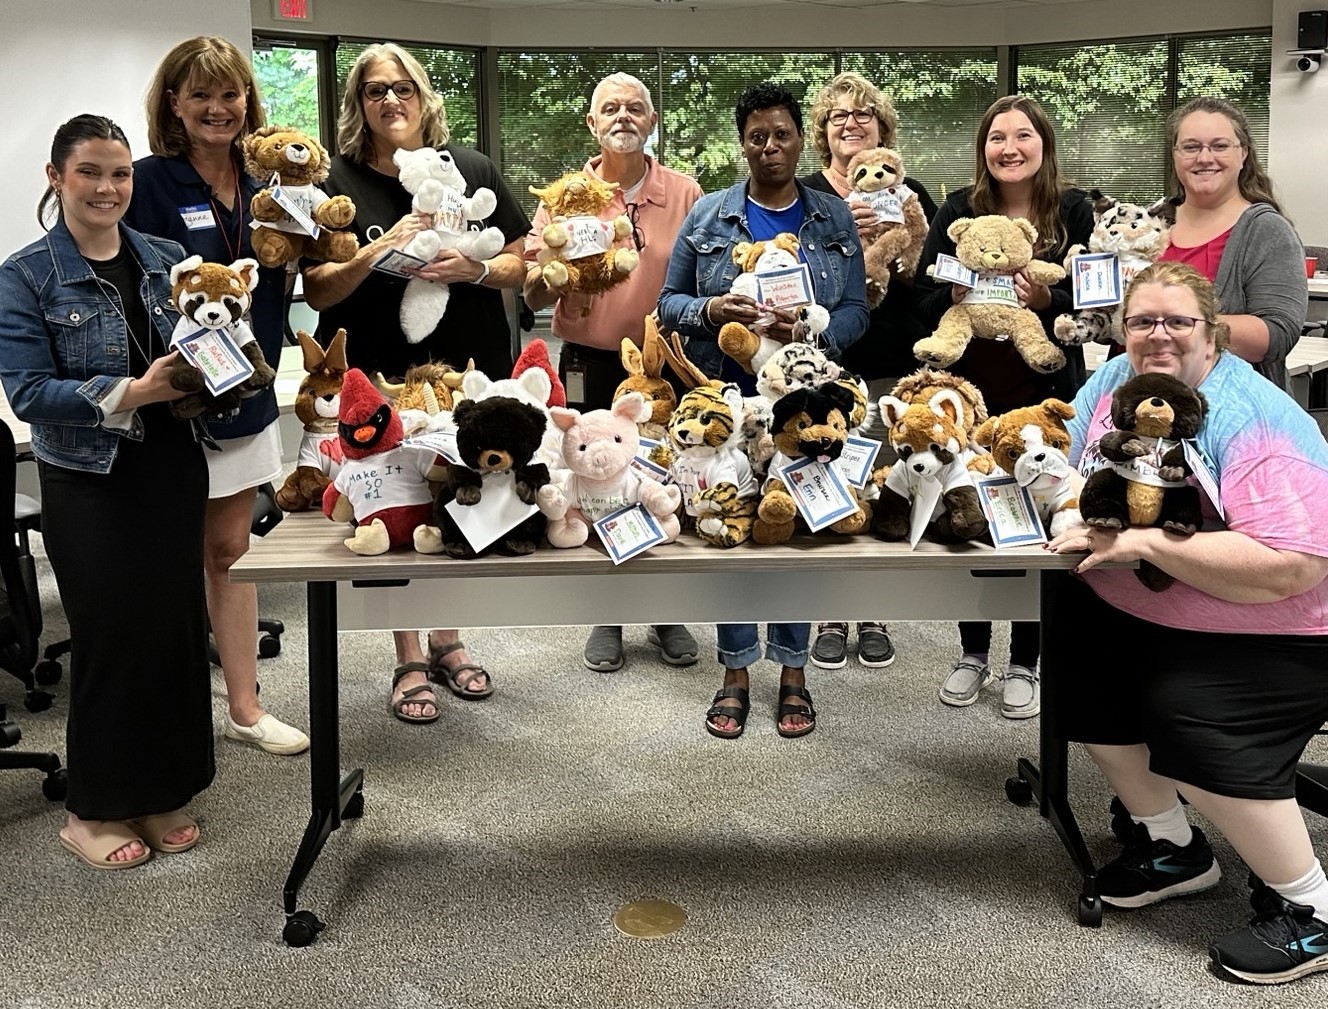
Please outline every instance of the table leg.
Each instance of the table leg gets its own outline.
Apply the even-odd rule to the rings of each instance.
[[[1036,796],[1041,816],[1050,820],[1083,880],[1078,902],[1078,920],[1084,926],[1100,926],[1102,918],[1102,906],[1097,890],[1096,868],[1079,828],[1068,798],[1068,742],[1059,726],[1058,680],[1061,675],[1074,675],[1056,635],[1048,633],[1048,628],[1056,628],[1059,617],[1057,600],[1067,572],[1045,571],[1040,574],[1040,598],[1042,710],[1040,716],[1040,766],[1025,758],[1018,759],[1015,776],[1006,781],[1007,798],[1018,804],[1026,804]]]
[[[299,891],[332,832],[340,826],[342,819],[361,816],[363,809],[363,769],[354,769],[342,777],[340,770],[336,582],[311,582],[308,586],[308,634],[309,670],[311,815],[283,889],[286,922],[282,937],[289,946],[307,946],[325,926],[312,912],[298,909]]]

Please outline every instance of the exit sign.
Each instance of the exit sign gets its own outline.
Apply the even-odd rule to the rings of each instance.
[[[272,0],[273,16],[278,19],[300,21],[312,21],[312,12],[313,0]]]

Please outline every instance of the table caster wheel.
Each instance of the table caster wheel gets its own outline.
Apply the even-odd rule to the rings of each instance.
[[[1103,914],[1103,907],[1100,898],[1087,896],[1081,894],[1078,901],[1078,920],[1081,925],[1089,927],[1101,927]]]
[[[49,709],[54,699],[53,695],[45,691],[33,690],[25,694],[24,705],[27,710],[34,713],[41,712]]]
[[[298,911],[289,916],[283,930],[282,937],[284,942],[291,947],[305,947],[312,943],[325,926],[313,913],[306,911]]]
[[[60,662],[52,660],[44,660],[35,665],[34,674],[37,683],[44,686],[54,685],[61,680],[63,671]]]
[[[1008,799],[1011,803],[1022,806],[1028,805],[1033,799],[1032,785],[1024,778],[1016,776],[1006,779],[1004,788]]]
[[[341,815],[342,819],[356,819],[363,816],[364,808],[364,801],[362,791],[356,791],[347,802],[346,806]]]
[[[53,802],[65,800],[67,792],[66,770],[62,768],[49,775],[43,780],[41,787],[44,797]]]
[[[281,647],[280,639],[271,635],[263,635],[258,642],[258,653],[260,658],[268,659],[276,657],[280,653]]]

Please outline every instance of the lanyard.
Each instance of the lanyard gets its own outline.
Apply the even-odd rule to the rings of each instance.
[[[209,186],[208,192],[209,204],[211,205],[218,228],[232,263],[240,259],[244,227],[244,209],[238,168],[232,160],[233,177],[235,190],[235,213],[236,219],[234,244],[227,233],[221,210]]]

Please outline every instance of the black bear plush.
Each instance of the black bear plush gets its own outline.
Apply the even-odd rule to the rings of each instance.
[[[535,504],[538,490],[551,480],[547,465],[532,461],[545,433],[546,418],[539,409],[509,397],[493,397],[481,400],[462,400],[452,412],[457,429],[457,449],[463,465],[448,465],[446,477],[435,497],[435,520],[441,532],[444,552],[453,558],[468,559],[494,550],[513,555],[532,554],[545,534],[547,518],[538,511],[477,554],[445,508],[452,500],[465,507],[480,503],[488,477],[512,472],[517,496],[527,504]]]
[[[1170,375],[1150,372],[1130,378],[1114,391],[1111,414],[1115,430],[1104,435],[1097,447],[1108,465],[1090,475],[1080,498],[1080,510],[1087,524],[1116,530],[1136,526],[1158,526],[1178,535],[1193,535],[1203,523],[1199,491],[1185,481],[1192,472],[1180,441],[1197,436],[1208,407],[1202,394]],[[1137,575],[1142,583],[1154,591],[1164,591],[1175,579],[1148,562],[1141,562]]]

